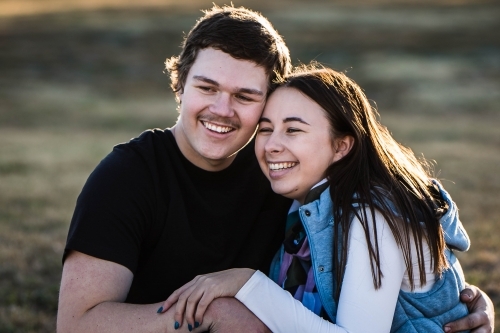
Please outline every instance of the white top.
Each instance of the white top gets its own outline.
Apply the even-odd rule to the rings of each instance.
[[[319,317],[305,307],[288,292],[284,290],[258,270],[239,291],[235,297],[249,309],[275,333],[295,333],[313,332],[317,333],[336,332],[390,332],[393,317],[398,295],[400,289],[409,290],[409,282],[403,256],[386,221],[380,212],[376,211],[375,216],[377,227],[381,270],[383,274],[381,288],[375,290],[373,281],[367,244],[364,231],[358,219],[354,217],[349,237],[348,257],[337,310],[337,323],[333,324]],[[413,261],[415,277],[415,287],[414,292],[424,292],[429,290],[436,281],[430,265],[430,250],[424,241],[424,253],[426,265],[427,284],[422,287],[418,278],[418,263],[415,255]],[[372,224],[371,214],[367,214],[368,223]],[[411,253],[416,253],[414,243]]]

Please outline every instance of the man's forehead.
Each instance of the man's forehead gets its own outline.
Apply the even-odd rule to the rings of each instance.
[[[268,80],[268,76],[264,68],[249,60],[237,59],[228,54],[216,49],[208,48],[209,49],[200,50],[188,74],[188,79],[205,82],[227,87],[231,87],[232,90],[237,89],[248,89],[263,92],[267,92]]]

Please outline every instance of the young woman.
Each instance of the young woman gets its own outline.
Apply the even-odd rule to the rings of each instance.
[[[257,158],[274,191],[295,200],[289,215],[285,240],[271,267],[270,279],[260,272],[243,268],[214,273],[198,277],[172,294],[163,306],[165,310],[177,302],[176,319],[181,322],[185,311],[186,321],[197,327],[202,321],[204,311],[214,298],[235,296],[274,332],[440,332],[444,324],[467,314],[467,307],[459,301],[459,293],[464,287],[463,272],[450,249],[467,250],[469,239],[459,220],[456,207],[439,183],[430,177],[425,163],[419,162],[410,149],[400,146],[377,120],[377,115],[360,88],[343,74],[317,66],[303,66],[285,80],[269,98],[260,122],[255,144]]]

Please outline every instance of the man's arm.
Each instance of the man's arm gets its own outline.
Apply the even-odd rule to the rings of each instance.
[[[445,332],[457,332],[469,329],[474,329],[470,332],[477,333],[489,333],[494,331],[494,318],[495,320],[494,311],[494,307],[490,298],[481,290],[475,286],[470,285],[461,292],[461,300],[467,304],[470,313],[468,316],[447,324],[443,327]]]
[[[128,293],[133,277],[132,272],[125,267],[115,263],[99,259],[73,250],[65,260],[61,282],[57,321],[57,329],[58,333],[71,332],[160,332],[165,333],[174,332],[173,312],[158,315],[156,312],[161,303],[143,305],[127,304],[123,303]],[[188,331],[182,329],[175,332]]]
[[[185,333],[189,332],[186,322],[178,329],[174,328],[174,318],[175,306],[161,314],[156,313],[162,302],[143,305],[123,303],[128,293],[133,277],[132,272],[123,266],[112,262],[99,259],[73,250],[66,258],[63,269],[60,292],[57,322],[57,333],[74,332],[98,332],[114,333],[138,332]],[[209,331],[215,333],[235,332],[242,331],[256,333],[271,333],[266,326],[240,302],[232,298],[224,298],[216,301],[208,308],[202,324],[195,332]]]

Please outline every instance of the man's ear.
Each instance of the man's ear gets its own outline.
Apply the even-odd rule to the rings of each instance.
[[[344,157],[349,153],[353,146],[355,140],[353,136],[347,135],[342,138],[339,138],[335,139],[334,146],[335,151],[334,158],[334,162],[338,161]]]

